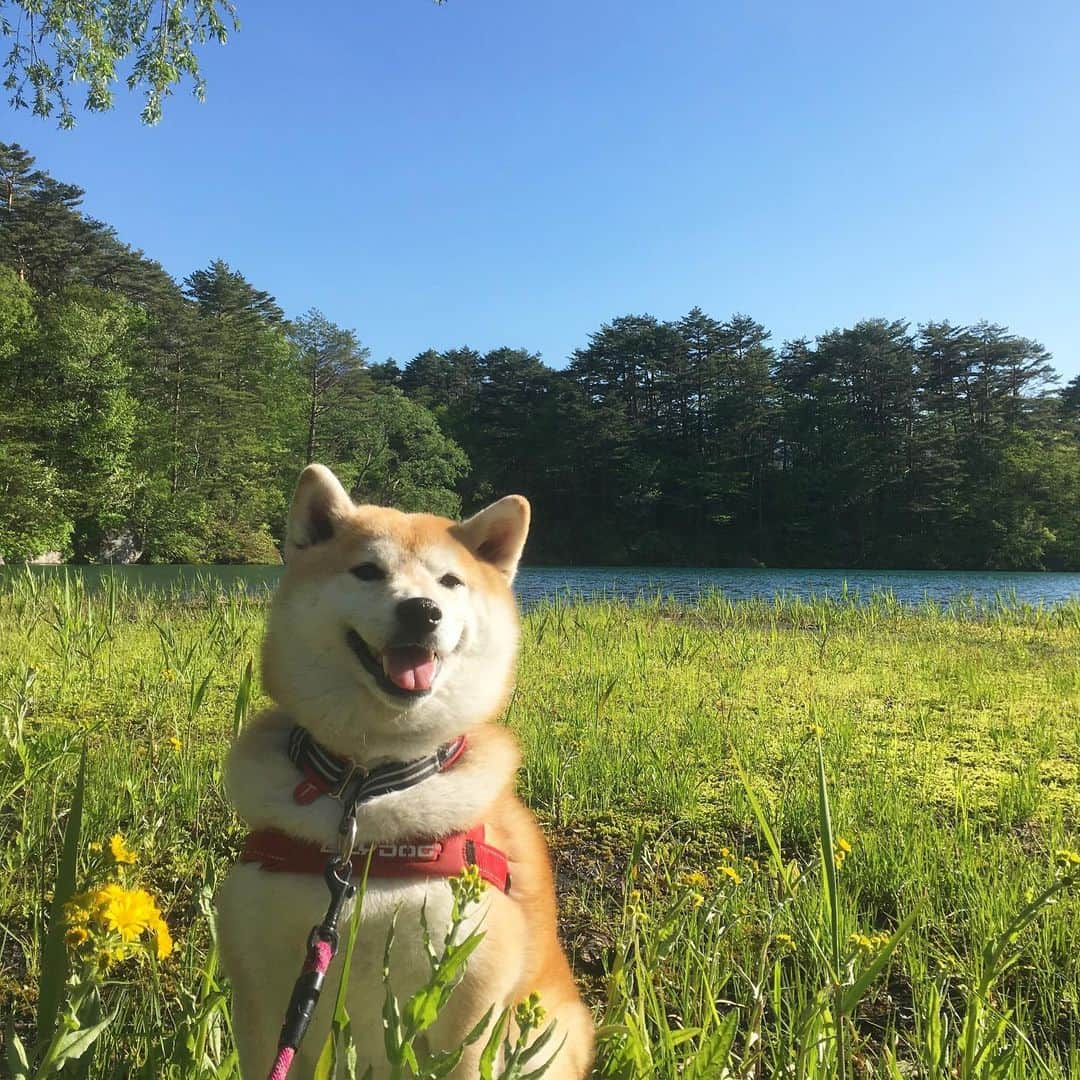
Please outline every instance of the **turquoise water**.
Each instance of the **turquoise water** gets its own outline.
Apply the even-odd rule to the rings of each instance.
[[[514,586],[525,607],[558,595],[569,598],[663,596],[691,603],[704,591],[720,590],[731,599],[772,598],[778,594],[793,596],[839,596],[845,591],[863,597],[886,590],[904,603],[917,603],[927,599],[943,602],[969,597],[985,602],[1000,598],[1035,604],[1052,604],[1080,597],[1080,573],[733,569],[711,568],[601,567],[523,567]],[[67,573],[80,574],[92,588],[104,577],[113,574],[138,589],[180,588],[183,592],[197,585],[200,579],[212,578],[228,588],[240,583],[253,590],[273,589],[282,571],[280,567],[224,566],[143,566],[125,567],[91,566],[83,567],[31,567],[31,572],[42,577]],[[23,572],[4,567],[0,575]]]

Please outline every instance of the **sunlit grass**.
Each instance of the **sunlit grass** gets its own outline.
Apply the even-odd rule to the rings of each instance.
[[[905,607],[886,595],[865,603],[786,600],[732,603],[713,595],[691,609],[660,602],[544,605],[526,617],[520,680],[507,717],[526,751],[520,790],[548,826],[559,872],[565,934],[602,1029],[599,1076],[673,1076],[723,1058],[737,1074],[758,1066],[764,1075],[835,1076],[838,1026],[827,995],[839,959],[841,980],[854,981],[908,914],[913,926],[842,1023],[847,1068],[879,1075],[940,1075],[941,1066],[990,1077],[990,1053],[977,1068],[964,1055],[965,1021],[986,969],[984,949],[1055,880],[1055,853],[1080,848],[1080,602],[1047,609],[1012,604]],[[263,703],[255,689],[265,599],[206,585],[186,595],[130,592],[119,578],[89,597],[74,578],[46,583],[17,574],[0,585],[0,1009],[30,1036],[45,915],[82,745],[89,747],[82,837],[104,841],[119,830],[139,851],[145,882],[158,898],[177,944],[152,993],[134,969],[109,989],[120,1016],[99,1047],[93,1075],[168,1075],[172,1037],[207,975],[206,897],[238,848],[242,831],[223,798],[220,764],[236,725]],[[1074,889],[1053,897],[1015,937],[1016,960],[992,980],[981,1016],[1006,1017],[997,1051],[1011,1053],[1004,1075],[1064,1077],[1080,1070],[1080,910]],[[823,880],[818,744],[828,788],[833,835],[851,845],[837,872],[835,935]],[[227,1028],[222,1024],[206,1052],[227,1063]]]

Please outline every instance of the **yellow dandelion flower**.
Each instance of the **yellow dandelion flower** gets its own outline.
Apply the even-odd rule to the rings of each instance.
[[[806,727],[807,734],[815,736],[820,738],[825,734],[822,725],[815,723],[811,723]]]
[[[775,941],[779,946],[787,951],[795,951],[796,947],[794,939],[790,934],[780,932],[776,934]]]
[[[704,896],[700,893],[694,892],[690,894],[691,906],[696,910],[703,906],[704,902]]]
[[[1058,862],[1065,866],[1073,866],[1080,867],[1080,852],[1075,851],[1068,849],[1061,849],[1056,852],[1056,858]]]
[[[835,844],[837,850],[845,855],[850,854],[852,850],[851,844],[844,837],[836,837]]]
[[[179,752],[182,748],[182,741],[177,736],[173,735],[168,738],[168,744],[174,751]]]
[[[122,834],[118,833],[112,836],[110,840],[110,852],[114,861],[118,864],[134,864],[137,860],[137,855],[135,851],[127,846],[125,839]]]
[[[104,911],[104,922],[108,928],[119,933],[122,940],[126,942],[136,940],[144,931],[148,930],[156,919],[160,919],[160,915],[152,898],[145,890],[139,889],[119,890],[119,895],[112,895]]]
[[[742,883],[741,875],[732,867],[726,866],[721,866],[718,871],[719,873],[728,877],[736,886]]]
[[[726,847],[722,847],[720,850],[720,857],[726,859],[731,857],[731,853],[730,849]]]

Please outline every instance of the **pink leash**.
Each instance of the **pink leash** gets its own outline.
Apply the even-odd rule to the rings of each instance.
[[[320,938],[312,941],[309,945],[309,952],[298,984],[307,982],[304,976],[314,976],[313,982],[318,981],[317,994],[335,953],[334,942]],[[287,1076],[297,1049],[297,1045],[281,1045],[279,1049],[269,1076],[269,1080],[284,1080]]]
[[[311,930],[304,965],[294,987],[279,1038],[278,1049],[268,1080],[285,1080],[315,1010],[327,972],[338,947],[337,927],[345,902],[353,897],[357,888],[351,883],[352,864],[347,857],[341,865],[335,855],[328,862],[324,876],[331,894],[330,902],[324,920]],[[355,838],[355,820],[353,820],[347,854],[351,858],[352,843]]]

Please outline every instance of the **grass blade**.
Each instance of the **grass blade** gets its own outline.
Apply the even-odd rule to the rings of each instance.
[[[71,810],[65,828],[61,858],[57,873],[44,948],[39,986],[39,1000],[37,1014],[37,1037],[39,1046],[47,1045],[52,1038],[67,976],[67,958],[65,945],[64,906],[74,893],[78,852],[84,799],[87,748],[84,741]]]

